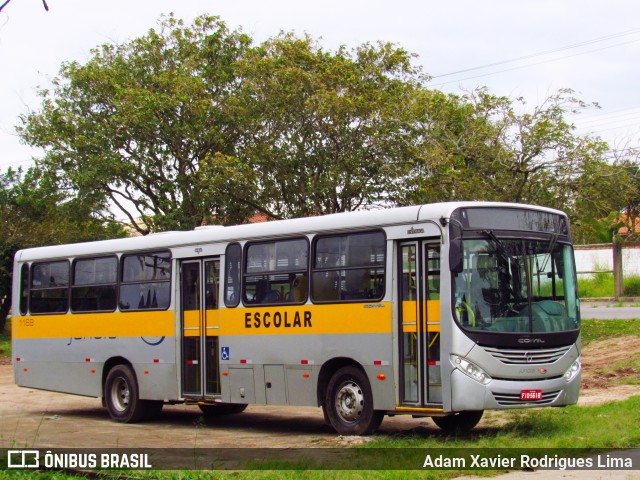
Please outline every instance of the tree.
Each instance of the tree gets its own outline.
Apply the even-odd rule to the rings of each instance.
[[[254,189],[249,197],[242,188],[235,191],[235,201],[248,203],[257,211],[265,213],[272,218],[286,218],[348,211],[388,203],[388,184],[396,179],[399,166],[410,158],[412,141],[409,137],[412,122],[411,111],[404,108],[418,89],[422,75],[411,63],[412,57],[408,52],[389,43],[365,44],[351,50],[341,47],[335,51],[326,51],[309,36],[298,38],[288,33],[283,33],[248,52],[236,65],[241,83],[236,96],[230,100],[242,129],[235,165],[236,177],[252,179]]]
[[[92,51],[93,56],[84,66],[74,62],[63,64],[52,91],[43,90],[41,111],[22,116],[18,132],[27,144],[45,150],[40,165],[49,172],[55,172],[62,187],[76,191],[79,198],[86,198],[103,206],[111,204],[127,217],[132,227],[142,234],[155,230],[189,229],[200,224],[212,214],[226,215],[223,206],[226,198],[209,188],[208,180],[226,172],[224,162],[219,169],[217,160],[234,154],[238,133],[227,111],[227,101],[234,91],[237,80],[233,65],[250,44],[249,36],[230,31],[218,18],[205,16],[198,17],[189,28],[171,15],[162,20],[159,31],[151,30],[144,36],[120,45],[107,44]]]
[[[551,95],[530,111],[526,110],[524,100],[493,96],[485,89],[480,89],[460,97],[435,91],[426,91],[416,106],[421,112],[422,122],[416,126],[421,130],[421,144],[417,146],[416,162],[406,177],[406,187],[398,197],[398,203],[417,203],[458,199],[473,200],[488,200],[537,204],[566,210],[573,220],[583,216],[604,215],[610,212],[611,203],[605,200],[607,194],[615,192],[611,168],[606,158],[607,144],[597,138],[575,135],[573,126],[564,118],[570,113],[575,113],[589,106],[573,96],[571,90],[561,90]],[[600,192],[593,190],[596,185]]]
[[[385,206],[452,200],[490,200],[539,204],[566,210],[574,222],[582,218],[602,218],[615,209],[616,183],[605,153],[609,147],[599,139],[578,135],[565,117],[590,106],[576,98],[570,90],[560,90],[530,109],[523,100],[497,96],[482,88],[460,96],[427,89],[425,74],[412,64],[413,55],[389,42],[327,51],[314,39],[283,33],[257,46],[243,33],[229,30],[217,17],[200,16],[188,27],[170,15],[144,36],[121,45],[103,45],[86,64],[64,63],[51,91],[44,91],[41,110],[22,116],[18,131],[26,143],[44,149],[39,165],[60,187],[74,192],[78,200],[105,212],[109,206],[122,210],[137,232],[192,228],[205,222],[240,223],[258,211],[274,219]]]
[[[0,175],[0,298],[2,302],[0,309],[0,332],[4,327],[4,322],[11,307],[12,276],[13,258],[17,250],[29,247],[103,239],[125,236],[122,228],[114,221],[105,222],[95,214],[96,206],[71,197],[65,192],[58,190],[54,181],[38,169],[30,169],[25,172],[9,169]]]
[[[482,103],[472,103],[468,98],[435,90],[421,89],[408,107],[413,110],[412,116],[417,120],[413,126],[414,134],[413,157],[405,166],[404,174],[394,185],[392,195],[394,202],[402,205],[459,200],[499,200],[504,198],[504,185],[507,174],[495,160],[504,157],[507,152],[500,140],[501,126],[494,121],[493,114],[497,104],[504,100],[488,96],[484,98]],[[484,185],[478,189],[480,183]]]

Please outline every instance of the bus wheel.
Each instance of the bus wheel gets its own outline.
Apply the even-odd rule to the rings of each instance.
[[[213,417],[225,415],[241,413],[247,408],[247,404],[198,404],[199,407],[205,417]]]
[[[483,415],[483,411],[463,411],[448,416],[440,417],[432,417],[432,419],[436,425],[444,431],[454,433],[452,432],[466,433],[473,429],[479,422]]]
[[[325,415],[335,430],[341,435],[367,435],[372,433],[379,427],[385,413],[373,410],[373,396],[369,381],[364,372],[357,367],[347,366],[338,370],[331,378],[326,389],[323,407]]]
[[[139,421],[144,417],[146,409],[146,405],[139,397],[137,381],[134,373],[131,367],[127,365],[116,365],[108,373],[105,383],[104,392],[107,409],[111,418],[119,422],[128,423],[134,423]]]

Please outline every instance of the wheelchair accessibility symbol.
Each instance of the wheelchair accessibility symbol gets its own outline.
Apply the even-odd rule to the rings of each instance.
[[[229,348],[228,346],[225,346],[221,347],[221,360],[228,360],[230,359],[230,355]]]

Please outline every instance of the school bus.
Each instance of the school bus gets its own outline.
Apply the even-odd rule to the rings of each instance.
[[[430,417],[444,430],[467,430],[475,427],[485,410],[569,405],[577,403],[580,380],[580,318],[573,253],[567,217],[561,211],[527,205],[500,203],[454,202],[355,212],[244,225],[199,227],[192,231],[158,233],[140,237],[26,249],[15,254],[12,335],[15,382],[20,386],[101,398],[113,420],[130,423],[159,416],[164,404],[197,404],[205,415],[240,413],[250,404],[322,407],[326,421],[340,434],[369,434],[376,430],[386,414]]]

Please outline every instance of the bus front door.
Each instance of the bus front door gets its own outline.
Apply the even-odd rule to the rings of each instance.
[[[401,387],[401,403],[406,406],[425,407],[442,407],[442,392],[440,358],[440,243],[431,241],[402,242],[399,246],[399,314],[400,328],[399,343]]]
[[[220,381],[218,364],[219,352],[218,334],[219,330],[218,303],[220,261],[215,257],[195,260],[186,260],[181,263],[180,276],[180,293],[182,340],[181,361],[182,395],[186,400],[199,401],[220,395]]]

